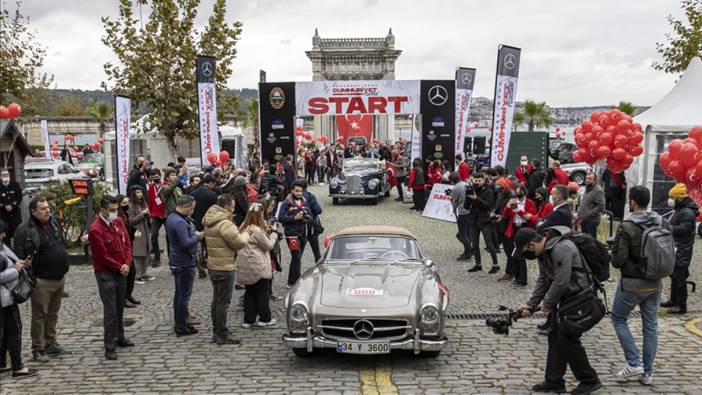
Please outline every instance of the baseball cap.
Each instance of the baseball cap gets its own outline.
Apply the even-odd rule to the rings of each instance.
[[[517,258],[521,258],[522,253],[522,249],[529,243],[533,241],[539,237],[539,233],[533,229],[529,228],[520,228],[514,236],[513,240],[515,247],[513,252],[512,257]]]

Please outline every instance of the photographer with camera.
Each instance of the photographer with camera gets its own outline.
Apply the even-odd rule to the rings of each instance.
[[[472,272],[482,271],[481,258],[479,242],[481,232],[484,240],[492,259],[492,267],[489,272],[491,275],[500,271],[497,260],[497,255],[494,244],[493,231],[493,224],[490,214],[494,208],[495,202],[494,190],[486,185],[485,175],[481,173],[475,173],[472,178],[472,184],[466,187],[466,199],[464,208],[470,212],[470,221],[471,225],[470,230],[472,248],[475,252],[475,266],[467,271]]]
[[[146,189],[150,174],[150,164],[143,155],[138,155],[135,160],[134,168],[130,171],[128,179],[128,190],[132,185],[137,185],[141,186],[145,191]]]
[[[310,210],[309,204],[303,195],[305,184],[300,179],[292,184],[292,191],[281,205],[279,219],[283,225],[285,230],[285,234],[291,254],[291,260],[289,274],[287,283],[287,287],[290,288],[294,285],[301,275],[301,260],[307,240],[307,227],[312,225],[313,217]]]
[[[558,226],[546,229],[543,235],[530,228],[521,228],[514,237],[515,253],[517,257],[533,260],[538,259],[539,275],[531,297],[525,306],[519,309],[520,317],[527,317],[538,307],[544,313],[548,314],[555,311],[558,318],[548,337],[548,351],[544,381],[531,387],[534,392],[565,392],[565,382],[563,377],[569,365],[579,384],[571,393],[576,394],[588,394],[602,387],[601,383],[596,372],[589,363],[586,352],[581,343],[581,336],[604,317],[604,306],[594,293],[594,281],[590,270],[573,241],[569,240],[571,233],[570,228]]]

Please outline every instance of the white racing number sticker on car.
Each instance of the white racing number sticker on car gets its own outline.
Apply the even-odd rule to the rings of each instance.
[[[360,354],[383,354],[390,353],[390,344],[387,342],[361,343],[362,342],[341,342],[341,341],[337,343],[337,353]]]
[[[346,291],[346,295],[359,296],[382,296],[383,294],[383,290],[381,289],[367,288],[356,288],[352,289],[347,287]]]

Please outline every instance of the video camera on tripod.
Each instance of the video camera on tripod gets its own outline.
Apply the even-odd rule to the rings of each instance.
[[[495,334],[509,335],[509,328],[520,318],[522,318],[519,310],[513,310],[505,306],[501,305],[497,307],[499,311],[506,311],[509,313],[500,317],[493,317],[486,319],[486,325],[492,329]],[[529,312],[534,313],[538,308],[529,309]]]

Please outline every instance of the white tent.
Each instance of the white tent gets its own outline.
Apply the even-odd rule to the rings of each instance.
[[[668,189],[674,184],[673,180],[663,175],[662,171],[657,164],[657,157],[666,150],[669,142],[678,138],[684,139],[691,128],[702,124],[702,59],[697,57],[692,59],[686,71],[677,83],[659,102],[649,109],[635,117],[634,121],[640,123],[645,131],[644,148],[644,154],[638,157],[634,164],[627,172],[627,179],[636,181],[628,185],[644,185],[652,191],[652,208],[657,209],[666,207]]]

